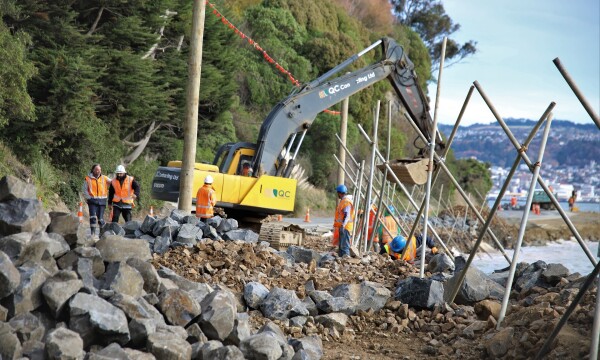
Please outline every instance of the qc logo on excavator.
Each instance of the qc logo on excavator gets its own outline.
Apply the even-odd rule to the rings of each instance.
[[[349,82],[345,84],[337,85],[330,87],[326,90],[323,90],[319,92],[319,96],[320,98],[324,98],[329,95],[332,95],[340,91],[348,88],[351,86]]]

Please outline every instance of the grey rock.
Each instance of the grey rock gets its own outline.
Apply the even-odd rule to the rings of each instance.
[[[297,317],[292,317],[290,320],[290,326],[302,327],[306,324],[308,317],[304,316],[295,316]]]
[[[318,314],[318,310],[316,305],[314,301],[309,297],[311,296],[306,296],[302,301],[302,302],[308,311],[310,316],[315,316]]]
[[[8,317],[8,309],[5,307],[1,305],[0,306],[0,322],[6,322]]]
[[[32,263],[37,264],[45,268],[49,273],[53,274],[57,272],[58,268],[55,260],[51,253],[51,246],[48,242],[42,241],[35,241],[31,240],[27,245],[23,252],[20,256],[18,260],[14,261],[16,266],[21,266],[25,264]]]
[[[147,342],[147,349],[155,356],[157,360],[191,360],[192,350],[191,345],[186,341],[175,336],[168,336],[161,332],[157,332],[150,335]]]
[[[125,234],[130,235],[128,234],[136,235],[136,237],[138,237],[137,235],[138,233],[140,237],[144,233],[140,230],[142,224],[140,221],[136,220],[131,220],[127,222],[122,226],[122,227],[125,232]]]
[[[167,252],[168,251],[171,244],[171,238],[169,237],[163,236],[159,236],[154,239],[153,250],[153,252],[161,255]]]
[[[216,215],[211,218],[209,218],[206,222],[207,225],[215,229],[217,229],[223,219],[218,215]]]
[[[123,345],[130,341],[130,336],[126,317],[122,310],[114,306],[105,300],[99,297],[83,293],[77,293],[69,302],[70,315],[69,326],[70,329],[79,333],[83,340],[85,347],[97,343],[106,345],[112,342],[116,342]]]
[[[245,339],[240,345],[240,349],[245,357],[249,359],[277,360],[282,356],[283,352],[279,344],[275,341],[273,341],[273,337],[270,333],[266,332],[253,335]]]
[[[215,340],[224,341],[230,334],[233,330],[237,312],[237,306],[235,298],[230,292],[221,290],[215,290],[204,299],[201,303],[202,312],[199,321],[200,327],[209,340]]]
[[[117,262],[113,263],[110,263],[102,279],[103,283],[102,289],[106,289],[135,297],[141,296],[143,292],[143,278],[139,272],[134,268],[128,265],[124,262]]]
[[[2,305],[8,309],[8,317],[11,318],[16,315],[35,310],[36,309],[43,304],[42,289],[43,284],[50,275],[49,272],[39,265],[35,264],[28,264],[19,268],[20,278],[20,283],[12,294],[1,301]]]
[[[161,267],[157,272],[160,277],[168,279],[172,281],[176,284],[178,288],[189,292],[195,290],[207,291],[207,289],[212,289],[209,285],[202,283],[197,283],[189,280],[179,275],[172,270],[165,267]]]
[[[50,254],[56,259],[62,256],[71,250],[69,246],[62,235],[55,233],[40,233],[33,235],[29,245],[36,242],[43,242],[47,244],[47,248]]]
[[[318,263],[321,257],[321,254],[315,250],[302,248],[297,246],[291,246],[287,248],[287,253],[291,254],[294,258],[296,263],[305,263],[309,264],[313,260]]]
[[[348,319],[348,315],[341,313],[330,313],[332,314],[319,315],[314,318],[316,323],[322,324],[325,328],[335,329],[341,333],[344,329]]]
[[[260,305],[260,309],[264,316],[273,319],[279,319],[281,320],[300,315],[305,316],[309,315],[308,309],[306,307],[299,299],[294,291],[280,288],[273,288]]]
[[[11,260],[11,261],[15,262],[20,256],[22,254],[33,235],[32,233],[27,232],[24,232],[2,237],[0,235],[0,250],[7,254]]]
[[[49,359],[53,360],[78,359],[84,359],[85,353],[83,349],[83,341],[79,335],[80,334],[63,327],[52,330],[48,335],[46,341],[46,351]]]
[[[10,295],[16,290],[20,283],[20,274],[16,267],[12,264],[10,257],[2,251],[0,251],[0,299]]]
[[[122,360],[128,360],[128,355],[120,345],[116,343],[112,343],[100,350],[92,354],[88,360],[103,360],[107,359]]]
[[[23,357],[27,358],[31,360],[44,360],[48,358],[45,350],[46,346],[44,342],[38,341],[28,341],[22,344]]]
[[[222,347],[209,351],[206,355],[206,359],[223,360],[244,360],[245,358],[243,354],[239,348],[235,346],[230,345]]]
[[[555,286],[562,278],[566,278],[570,273],[566,267],[561,264],[551,263],[547,267],[542,273],[542,277],[549,285]]]
[[[123,237],[126,233],[124,229],[116,222],[108,222],[101,228],[101,232],[102,236],[105,233],[109,233],[112,235],[117,235]]]
[[[180,326],[162,324],[158,324],[156,330],[158,333],[162,333],[167,335],[170,336],[174,336],[178,338],[183,340],[187,339],[188,335],[186,330],[184,327]]]
[[[215,350],[223,347],[223,344],[219,341],[215,340],[211,340],[204,343],[200,346],[199,346],[196,357],[194,357],[194,359],[203,360],[212,360],[211,356],[210,358],[210,353]]]
[[[290,359],[294,356],[294,351],[292,347],[287,343],[287,339],[285,335],[279,326],[272,322],[268,322],[259,329],[258,333],[263,333],[268,334],[273,337],[273,340],[276,341],[282,351],[282,355],[280,359]]]
[[[17,336],[11,326],[7,323],[0,322],[0,359],[19,359],[22,355],[22,347],[20,342]]]
[[[50,217],[44,210],[41,202],[36,199],[14,199],[0,203],[0,235],[4,236],[24,232],[38,233],[44,231],[50,223]]]
[[[200,314],[201,310],[200,306],[186,291],[179,289],[170,289],[160,294],[159,299],[159,307],[169,323],[180,326],[184,326],[190,322],[195,317]]]
[[[0,202],[4,202],[9,200],[18,199],[36,199],[36,190],[35,185],[27,183],[23,181],[18,178],[11,175],[8,175],[1,178],[0,181]]]
[[[157,322],[151,319],[145,318],[132,318],[129,323],[129,328],[131,340],[130,343],[133,346],[137,347],[145,345],[149,336],[156,332]]]
[[[269,293],[269,291],[265,286],[258,282],[250,282],[245,285],[244,290],[243,296],[246,303],[250,308],[254,309],[258,309],[262,301],[266,298]]]
[[[317,307],[321,312],[326,314],[331,313],[343,313],[347,315],[351,315],[355,313],[356,309],[356,303],[348,299],[341,297],[334,297],[317,303]]]
[[[143,289],[148,293],[158,293],[160,282],[160,278],[155,268],[149,262],[142,260],[138,258],[129,258],[126,263],[130,266],[134,268],[139,272],[143,279]]]
[[[164,236],[165,229],[166,230],[170,231],[171,235],[171,240],[180,226],[178,222],[170,218],[164,218],[156,221],[153,228],[152,233],[155,237],[160,236]]]
[[[395,294],[395,299],[407,304],[412,307],[425,308],[431,309],[436,305],[442,305],[444,302],[444,285],[437,281],[425,278],[410,277],[399,282]]]
[[[474,266],[470,266],[468,269],[463,282],[457,295],[455,301],[457,304],[472,305],[475,303],[487,298],[491,296],[491,289],[498,289],[499,285],[496,283],[480,270]],[[461,256],[455,258],[456,271],[453,276],[449,279],[445,285],[445,298],[448,299],[450,295],[451,290],[455,288],[458,281],[458,279],[467,260]]]
[[[93,260],[89,258],[78,258],[77,263],[75,267],[75,271],[81,279],[84,287],[86,291],[92,294],[96,294],[96,290],[100,289],[101,282],[95,278],[93,274]]]
[[[259,235],[253,231],[248,229],[235,229],[225,232],[223,235],[223,239],[233,241],[238,240],[250,243],[258,243]]]
[[[140,229],[143,233],[152,235],[153,233],[153,229],[157,221],[154,217],[147,215],[144,219]]]
[[[80,290],[83,286],[83,281],[79,279],[76,273],[72,271],[62,270],[46,280],[42,287],[42,293],[51,311],[54,318],[58,318],[68,300]]]
[[[433,256],[429,261],[427,268],[428,271],[432,273],[443,272],[453,272],[455,268],[454,264],[451,260],[446,254],[441,253]]]
[[[181,224],[191,224],[195,226],[200,222],[200,219],[198,218],[194,215],[186,215],[182,220]]]
[[[14,330],[17,336],[22,344],[29,341],[41,341],[45,334],[46,330],[44,326],[37,317],[30,313],[24,313],[15,316],[9,320],[9,324]]]
[[[350,301],[355,304],[357,310],[365,310],[372,309],[376,311],[382,309],[387,301],[391,297],[391,292],[381,284],[367,281],[364,281],[360,284],[342,284],[335,287],[332,291],[332,295],[335,297],[342,297]]]
[[[226,339],[222,342],[227,345],[232,345],[239,346],[242,341],[251,335],[251,328],[249,320],[249,315],[246,313],[237,313],[233,329]]]
[[[163,325],[165,324],[163,316],[157,309],[141,297],[135,298],[131,296],[120,293],[118,293],[109,298],[110,303],[123,311],[128,319],[149,319],[153,321],[158,325]]]
[[[96,243],[96,247],[100,252],[105,262],[116,262],[125,261],[130,258],[135,257],[144,260],[150,260],[151,256],[148,243],[140,239],[128,239],[118,236],[110,236],[103,238]]]
[[[92,272],[93,276],[97,278],[104,274],[105,270],[105,265],[99,250],[94,247],[77,247],[66,254],[57,260],[57,264],[60,269],[65,270],[73,270],[77,269],[77,265],[79,258],[91,259],[92,263]]]
[[[197,227],[191,224],[185,224],[180,227],[176,240],[176,241],[185,244],[189,244],[194,245],[197,241],[198,233],[202,231]]]
[[[194,298],[199,304],[211,293],[215,290],[209,285],[205,283],[194,283],[198,285],[194,290],[194,288],[190,288],[188,292],[192,298]]]
[[[222,220],[216,229],[218,233],[223,234],[236,229],[238,228],[238,224],[237,220],[231,218],[227,218]]]
[[[193,323],[186,328],[186,330],[188,334],[188,339],[187,337],[188,342],[192,343],[192,344],[197,342],[202,343],[209,341],[205,334],[202,331],[198,323]]]
[[[327,291],[313,290],[308,293],[308,294],[313,301],[317,304],[323,301],[330,300],[334,297]]]
[[[69,246],[74,246],[85,237],[85,228],[84,224],[80,223],[78,217],[72,213],[56,212],[50,212],[49,214],[51,221],[46,231],[50,233],[56,233],[62,235]]]
[[[290,339],[289,342],[291,344],[295,352],[304,351],[308,355],[308,359],[314,360],[318,360],[322,358],[323,354],[323,346],[322,341],[320,337],[315,335],[308,336],[298,339]]]
[[[189,216],[189,212],[177,209],[173,209],[171,212],[169,217],[174,220],[180,224],[181,224],[186,216]]]

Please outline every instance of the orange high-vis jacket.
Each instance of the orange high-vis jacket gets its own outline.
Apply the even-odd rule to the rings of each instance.
[[[417,252],[417,241],[415,237],[416,236],[412,236],[410,240],[407,244],[408,249],[406,249],[405,253],[402,259],[406,261],[410,261],[415,259],[417,255],[416,250]],[[425,244],[422,245],[425,246]]]
[[[107,176],[102,175],[98,178],[94,178],[87,175],[85,179],[87,186],[87,194],[86,198],[105,199],[108,197],[108,186],[111,180]]]
[[[344,227],[347,231],[352,232],[353,228],[354,216],[354,209],[353,204],[345,195],[341,200],[336,209],[335,217],[334,222],[334,228],[341,228],[344,222],[345,218],[345,214],[343,210],[348,206],[350,206],[350,216],[351,218]]]
[[[212,186],[213,185],[205,184],[197,191],[196,202],[196,217],[203,218],[211,218],[214,216],[214,212],[213,208],[216,204],[217,200],[216,197],[216,193]]]
[[[126,204],[133,204],[134,201],[133,197],[134,193],[132,185],[134,178],[131,176],[126,176],[124,180],[122,186],[120,182],[117,178],[112,180],[112,185],[115,191],[114,196],[112,200],[113,203],[117,203],[122,202]]]
[[[386,226],[384,228],[382,225],[381,234],[382,244],[386,244],[392,241],[394,237],[398,235],[398,231],[396,223],[391,215],[387,215],[383,220],[383,224]],[[388,230],[385,229],[387,228]]]

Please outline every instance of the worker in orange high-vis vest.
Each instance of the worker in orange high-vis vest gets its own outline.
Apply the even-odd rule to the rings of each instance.
[[[103,226],[105,222],[103,218],[105,209],[107,204],[108,192],[111,180],[106,176],[102,174],[102,170],[100,164],[94,164],[91,169],[89,174],[85,178],[82,189],[82,192],[88,206],[90,219],[91,236],[98,239],[100,232],[99,226]]]
[[[393,217],[395,213],[395,208],[392,206],[390,206],[388,211],[387,207],[384,212],[384,217],[378,229],[380,244],[382,246],[391,242],[394,238],[400,234],[397,224]]]
[[[202,221],[206,222],[206,220],[214,216],[214,207],[217,202],[216,192],[212,186],[214,180],[212,176],[208,175],[204,180],[204,184],[198,191],[196,197],[196,217],[200,218]]]
[[[353,228],[354,218],[354,207],[352,202],[347,194],[347,187],[342,184],[336,187],[337,194],[340,201],[336,209],[334,221],[334,231],[338,230],[339,236],[339,250],[338,255],[341,257],[350,257],[350,239]]]
[[[392,259],[401,259],[407,261],[413,261],[417,256],[417,249],[421,246],[422,242],[422,235],[418,235],[417,237],[413,236],[410,241],[407,242],[404,236],[398,235],[389,243],[383,246],[381,253],[383,254],[388,253]],[[438,250],[435,246],[435,244],[431,238],[427,237],[426,245],[430,248],[433,254],[437,254]],[[402,256],[402,252],[403,254],[405,246],[409,246],[403,258]]]
[[[121,213],[126,223],[131,220],[131,214],[132,210],[135,205],[135,200],[139,198],[140,192],[140,187],[133,177],[128,175],[123,165],[118,165],[115,171],[116,177],[112,180],[109,192],[109,206],[112,206],[112,222],[118,222]]]

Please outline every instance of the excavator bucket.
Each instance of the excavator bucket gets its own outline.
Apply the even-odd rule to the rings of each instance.
[[[389,165],[393,172],[403,184],[410,185],[422,185],[426,183],[427,179],[427,165],[430,159],[424,158],[416,158],[414,159],[404,159],[390,160]],[[383,172],[385,171],[385,164],[377,165],[378,169]],[[387,178],[388,181],[395,181],[392,175],[388,173]]]

